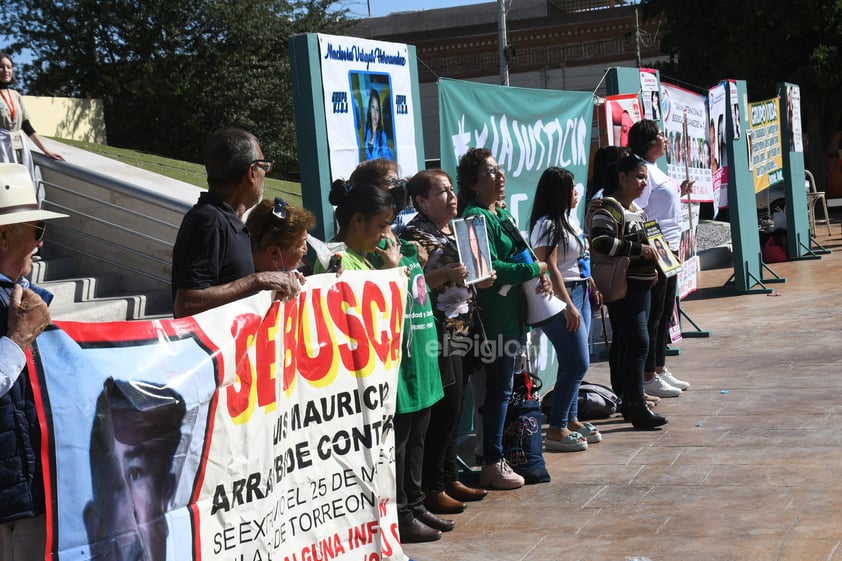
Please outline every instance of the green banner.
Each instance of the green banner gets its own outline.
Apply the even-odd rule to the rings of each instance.
[[[458,160],[470,147],[487,147],[506,173],[506,193],[508,207],[526,237],[535,189],[544,170],[555,165],[573,172],[580,197],[578,216],[582,217],[585,204],[583,195],[587,181],[590,145],[593,125],[593,95],[588,92],[574,92],[518,88],[444,79],[438,81],[441,153],[441,167],[455,179]],[[553,347],[544,337],[533,339],[532,363],[547,388],[556,382],[557,360]]]
[[[438,83],[438,96],[440,121],[441,167],[455,178],[458,158],[471,147],[487,147],[506,172],[506,189],[509,208],[523,230],[527,228],[534,190],[543,171],[549,167],[555,166],[567,169],[574,174],[578,190],[584,191],[587,179],[593,116],[593,95],[588,92],[575,92],[507,87],[441,78]],[[584,197],[580,197],[580,205],[584,205]]]

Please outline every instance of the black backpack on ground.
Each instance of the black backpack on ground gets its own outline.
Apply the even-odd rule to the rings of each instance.
[[[578,419],[583,421],[609,418],[620,410],[622,400],[607,386],[584,381],[580,384],[578,399]],[[541,402],[541,410],[546,417],[550,418],[553,390],[545,394]]]

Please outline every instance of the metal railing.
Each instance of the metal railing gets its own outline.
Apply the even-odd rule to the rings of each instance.
[[[169,290],[172,248],[183,216],[195,201],[189,198],[194,193],[178,195],[138,186],[67,162],[58,163],[39,154],[34,155],[42,177],[39,187],[43,186],[45,197],[42,204],[45,209],[68,214],[69,218],[52,222],[48,231],[48,239],[44,249],[45,259],[53,257],[69,257],[73,259],[78,276],[94,276],[105,273],[120,274],[122,287],[127,292],[143,292],[158,289]]]

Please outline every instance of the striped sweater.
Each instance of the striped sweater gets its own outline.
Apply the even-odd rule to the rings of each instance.
[[[656,276],[656,263],[652,261],[641,259],[642,246],[648,243],[644,226],[647,219],[645,212],[633,203],[627,210],[620,202],[615,199],[609,197],[604,199],[601,207],[591,215],[589,231],[592,251],[615,256],[627,255],[631,258],[627,272],[627,278],[641,280],[653,280]],[[622,224],[622,230],[621,237],[617,237],[618,226]]]

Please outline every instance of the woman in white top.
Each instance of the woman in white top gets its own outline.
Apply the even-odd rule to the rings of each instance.
[[[579,387],[589,367],[589,353],[588,340],[591,317],[590,290],[594,290],[597,305],[601,307],[601,298],[590,277],[590,259],[586,240],[575,216],[578,199],[573,174],[567,170],[552,166],[542,174],[537,187],[530,220],[531,244],[538,259],[546,262],[555,294],[567,304],[566,310],[541,328],[555,346],[560,367],[553,392],[552,409],[545,447],[549,451],[577,451],[587,449],[588,443],[600,442],[602,437],[595,425],[580,422],[577,417],[578,393]]]
[[[664,154],[666,139],[655,121],[643,120],[633,125],[629,133],[629,149],[647,164],[648,178],[644,193],[634,202],[645,210],[649,220],[656,219],[671,249],[677,256],[683,228],[681,221],[681,197],[691,192],[694,182],[686,180],[679,185],[654,163]],[[666,367],[666,349],[669,342],[669,324],[673,315],[677,276],[667,277],[658,268],[658,279],[652,288],[650,313],[648,323],[650,339],[650,348],[645,367],[644,390],[647,394],[662,397],[676,397],[689,387],[688,383],[674,377]]]
[[[35,131],[30,121],[30,117],[19,93],[11,87],[15,82],[12,58],[7,53],[0,51],[0,117],[0,161],[22,163],[30,170],[30,175],[35,175],[29,147],[28,140],[36,144],[46,156],[56,160],[64,160],[62,156],[49,150]]]

